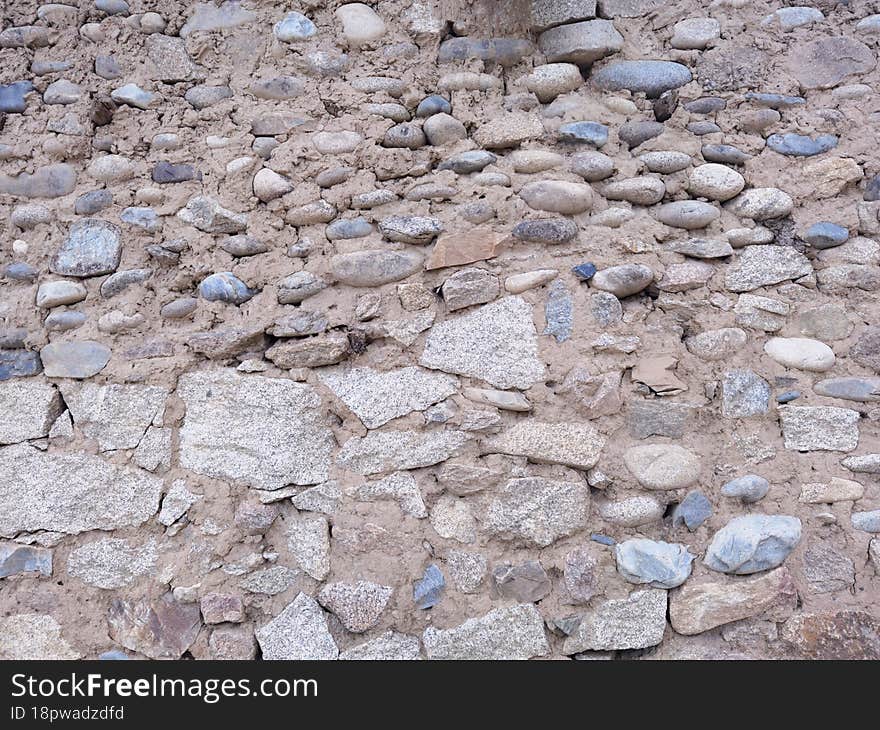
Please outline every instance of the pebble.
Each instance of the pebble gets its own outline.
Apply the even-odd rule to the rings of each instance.
[[[642,60],[638,61],[614,61],[591,75],[596,87],[607,91],[628,90],[634,93],[645,93],[648,98],[656,98],[666,91],[683,86],[692,80],[692,74],[686,66],[672,61]]]
[[[516,225],[512,231],[513,237],[524,242],[539,243],[554,245],[567,243],[575,239],[578,233],[578,227],[573,221],[563,218],[541,219],[524,221]]]
[[[658,221],[672,227],[690,230],[705,228],[720,217],[720,212],[716,206],[701,201],[683,200],[664,204],[657,208],[655,214]]]
[[[835,361],[835,356],[831,348],[819,341],[805,338],[787,338],[773,337],[764,346],[764,352],[774,360],[784,366],[813,372],[823,372],[832,368]]]
[[[86,340],[46,344],[40,351],[40,355],[45,375],[51,377],[82,379],[89,378],[101,371],[109,361],[111,353],[109,348],[98,342]]]
[[[738,498],[745,504],[749,504],[762,500],[769,490],[769,483],[765,478],[755,475],[746,475],[730,481],[724,484],[721,489],[721,493],[727,497]]]
[[[698,491],[691,491],[685,497],[674,509],[672,515],[673,526],[685,525],[690,532],[694,532],[707,520],[713,515],[711,503],[703,493]]]
[[[430,564],[425,570],[423,577],[414,583],[413,592],[413,600],[417,608],[425,610],[432,608],[440,602],[446,585],[444,577],[438,566],[434,564]]]
[[[679,489],[692,485],[700,476],[700,461],[696,455],[680,446],[664,444],[648,444],[631,447],[624,452],[624,464],[643,487],[653,490]]]
[[[287,43],[304,41],[312,37],[317,33],[317,29],[315,25],[310,19],[298,12],[288,12],[281,21],[277,22],[273,27],[273,34],[280,41]]]
[[[245,283],[230,272],[223,272],[213,274],[205,278],[199,285],[199,294],[208,301],[220,301],[239,305],[251,299],[256,292],[248,287]]]
[[[621,50],[623,46],[623,38],[610,20],[587,20],[582,22],[563,25],[549,29],[540,34],[538,41],[539,48],[550,62],[564,61],[580,65],[588,65]]]
[[[624,264],[603,269],[595,273],[590,280],[591,287],[610,293],[621,299],[639,292],[649,286],[654,279],[654,274],[650,267],[640,264]]]
[[[597,122],[583,121],[578,121],[563,124],[559,128],[558,132],[560,141],[566,143],[583,143],[592,145],[598,148],[604,146],[608,140],[608,127]]]
[[[800,540],[802,529],[801,520],[791,516],[755,514],[733,518],[714,535],[704,558],[704,564],[712,570],[737,575],[746,575],[768,570],[781,565]]]
[[[618,571],[627,581],[638,585],[645,584],[651,587],[669,589],[679,586],[690,576],[695,556],[689,552],[684,545],[644,539],[630,539],[615,545],[615,556]]]
[[[420,118],[426,118],[439,113],[452,114],[452,106],[444,97],[437,95],[429,95],[420,102],[416,109],[416,116]]]
[[[611,176],[615,170],[615,164],[612,158],[598,152],[580,152],[571,157],[571,164],[570,168],[572,172],[578,175],[588,182],[597,182]]]
[[[538,66],[527,76],[523,80],[525,87],[531,92],[535,94],[541,103],[548,103],[560,95],[577,89],[584,83],[579,68],[572,63],[551,63]]]
[[[342,32],[349,46],[356,48],[369,44],[383,37],[386,32],[386,25],[379,15],[369,6],[361,3],[349,3],[338,7],[335,12],[335,16],[342,24]]]
[[[700,50],[704,49],[720,36],[721,28],[720,23],[712,18],[690,18],[677,22],[673,27],[673,34],[670,43],[673,48],[685,50]]]
[[[590,210],[592,203],[592,190],[589,185],[557,180],[543,180],[528,183],[520,189],[519,196],[533,209],[568,215],[574,215]]]
[[[622,125],[618,130],[618,138],[632,149],[662,134],[665,130],[664,125],[658,122],[644,121],[637,122],[628,122]]]
[[[152,93],[142,89],[134,83],[129,83],[111,91],[110,96],[112,100],[119,104],[124,104],[142,110],[146,110],[157,97]]]
[[[710,200],[725,201],[734,197],[740,193],[745,186],[745,180],[740,173],[723,165],[710,163],[698,166],[691,171],[688,182],[688,189],[692,195],[706,198]]]
[[[839,246],[845,243],[849,238],[849,232],[847,228],[831,222],[819,222],[811,225],[803,235],[804,241],[816,249],[827,249]]]
[[[780,154],[790,156],[807,157],[825,153],[836,147],[839,139],[834,135],[821,135],[815,139],[807,136],[789,133],[787,134],[771,134],[766,141],[767,147]]]

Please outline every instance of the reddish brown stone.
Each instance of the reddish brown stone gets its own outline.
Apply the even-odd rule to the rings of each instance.
[[[241,598],[235,595],[215,592],[207,594],[201,599],[200,606],[203,619],[206,624],[216,624],[228,622],[233,623],[241,623],[244,619],[244,608]]]
[[[852,610],[833,613],[800,614],[793,617],[784,624],[781,631],[781,637],[793,650],[799,658],[827,660],[880,660],[880,620],[863,611]]]
[[[483,227],[471,230],[467,232],[441,235],[438,239],[425,265],[427,270],[462,265],[493,258],[497,253],[497,249],[502,241],[500,235],[490,229]]]

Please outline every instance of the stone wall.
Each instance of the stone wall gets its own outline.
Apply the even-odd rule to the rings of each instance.
[[[879,3],[662,2],[657,0],[383,1],[370,7],[332,0],[213,2],[114,0],[45,4],[24,0],[6,5],[0,34],[0,657],[311,658],[880,658],[880,310]]]

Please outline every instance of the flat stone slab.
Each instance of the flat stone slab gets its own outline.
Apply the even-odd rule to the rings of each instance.
[[[429,659],[456,660],[523,660],[546,655],[550,651],[545,632],[543,620],[533,604],[519,604],[496,609],[481,617],[469,619],[456,627],[448,629],[429,627],[423,632],[423,643]]]

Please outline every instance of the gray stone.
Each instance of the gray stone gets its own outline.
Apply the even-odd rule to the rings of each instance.
[[[111,91],[110,96],[113,101],[119,104],[124,104],[145,111],[158,96],[141,88],[133,83],[129,83]]]
[[[68,454],[42,452],[24,444],[0,447],[0,497],[6,506],[0,518],[0,536],[11,537],[20,532],[46,530],[75,534],[83,531],[140,525],[157,512],[163,481],[145,472],[116,466],[97,457],[82,453]]]
[[[685,339],[685,344],[689,352],[704,360],[713,361],[723,360],[741,351],[748,341],[748,336],[745,331],[738,328],[725,328],[717,330],[709,330]]]
[[[720,217],[720,213],[717,207],[709,203],[693,200],[679,200],[662,205],[657,208],[655,214],[658,221],[671,227],[693,230],[703,228],[709,225]]]
[[[685,525],[689,531],[693,532],[708,519],[712,516],[713,512],[711,504],[704,494],[698,491],[694,491],[687,494],[686,497],[674,508],[672,516],[673,526]]]
[[[494,163],[498,158],[495,154],[482,150],[471,150],[459,153],[445,160],[438,166],[437,170],[450,170],[460,175],[468,174],[482,171],[487,166]],[[411,218],[409,215],[401,218]]]
[[[265,660],[332,660],[338,657],[338,649],[329,631],[325,613],[314,599],[300,592],[295,599],[276,617],[256,631],[255,634]]]
[[[37,291],[36,305],[42,309],[50,309],[66,304],[75,304],[86,298],[87,289],[80,282],[64,280],[60,281],[47,281],[42,283]]]
[[[303,41],[309,39],[317,33],[317,29],[314,23],[308,18],[302,14],[297,12],[288,12],[281,21],[277,22],[273,27],[273,34],[280,41],[287,43]]]
[[[150,574],[154,569],[159,556],[154,542],[149,542],[143,545],[134,546],[122,539],[107,538],[88,543],[71,552],[67,561],[67,570],[68,574],[88,584],[107,590],[118,589],[131,585],[141,577]]]
[[[769,411],[770,395],[770,387],[769,383],[751,370],[731,370],[724,373],[721,384],[722,402],[722,415],[726,418],[743,418],[762,415]]]
[[[423,410],[457,392],[457,379],[414,367],[409,367],[386,372],[364,367],[360,368],[323,370],[319,376],[322,382],[355,413],[367,428],[378,428],[389,421],[417,410]]]
[[[605,292],[597,292],[590,295],[590,310],[592,315],[598,324],[602,327],[608,327],[622,320],[622,306],[619,299],[612,294]]]
[[[615,169],[615,164],[613,159],[599,152],[591,152],[580,152],[572,156],[570,169],[574,173],[580,176],[589,182],[594,182],[602,180],[612,175]]]
[[[502,487],[489,505],[482,525],[488,533],[502,539],[544,548],[561,538],[586,528],[590,501],[589,488],[584,484],[546,479],[539,477],[511,479]]]
[[[351,347],[347,335],[335,331],[315,337],[300,339],[291,339],[281,340],[267,350],[265,356],[281,369],[310,368],[332,365],[340,362],[349,355]]]
[[[325,580],[330,571],[330,542],[329,525],[325,516],[313,513],[300,513],[288,517],[286,527],[287,547],[299,567],[311,577],[317,581]]]
[[[289,276],[279,282],[277,296],[279,304],[298,304],[326,288],[328,284],[322,279],[309,271],[300,271]]]
[[[577,121],[563,124],[558,128],[559,141],[565,143],[581,143],[593,145],[598,148],[603,146],[607,143],[608,137],[608,126],[599,123],[588,121]]]
[[[0,542],[0,578],[18,575],[36,574],[42,577],[52,577],[53,560],[52,551],[48,549],[34,546],[25,545],[13,542]]]
[[[851,471],[858,473],[880,474],[880,454],[867,454],[863,455],[847,457],[841,461],[842,465]]]
[[[799,542],[801,535],[801,522],[798,518],[789,516],[753,514],[734,518],[714,535],[704,557],[704,564],[712,570],[738,575],[745,575],[771,569],[780,565]]]
[[[776,188],[751,188],[742,192],[727,205],[728,209],[735,215],[757,221],[762,221],[787,217],[791,212],[794,205],[793,199],[785,192]]]
[[[744,292],[813,274],[812,264],[804,255],[792,248],[772,245],[752,245],[744,248],[739,257],[727,270],[725,285],[728,290],[736,292]]]
[[[339,660],[364,660],[375,661],[379,660],[390,661],[421,660],[419,638],[389,630],[373,640],[369,641],[340,653]]]
[[[843,408],[823,406],[796,406],[786,405],[779,407],[779,411],[785,448],[800,451],[826,450],[831,451],[852,451],[858,446],[859,436],[858,422],[860,417],[858,411]]]
[[[435,564],[431,564],[425,570],[423,577],[414,583],[413,592],[413,600],[417,608],[425,610],[434,607],[440,600],[445,589],[445,579],[440,570]]]
[[[56,389],[48,383],[14,380],[10,382],[0,382],[0,444],[11,444],[47,436],[53,423],[63,410],[63,404]]]
[[[849,232],[847,228],[831,222],[820,222],[811,225],[803,235],[803,238],[808,244],[817,249],[826,249],[836,247],[845,243],[849,237]]]
[[[875,402],[880,401],[880,377],[843,377],[823,380],[813,384],[813,390],[817,395],[861,402]]]
[[[663,436],[677,439],[682,437],[691,419],[695,407],[684,403],[669,403],[656,400],[636,400],[629,403],[627,409],[627,422],[629,433],[633,438],[642,439],[652,436]]]
[[[660,644],[666,629],[667,591],[658,589],[636,590],[626,598],[607,600],[584,614],[575,632],[565,639],[562,652],[567,655],[588,651],[607,651],[646,648]]]
[[[354,489],[355,496],[362,501],[373,501],[392,500],[397,502],[402,512],[418,519],[427,517],[428,513],[418,486],[413,476],[405,472],[399,472],[374,482],[367,482]]]
[[[759,501],[768,493],[770,485],[768,481],[764,478],[757,475],[746,475],[732,480],[724,484],[721,489],[721,494],[727,497],[737,498],[746,504],[753,503]]]
[[[445,280],[441,288],[441,293],[449,311],[460,309],[478,304],[483,304],[494,300],[500,292],[501,287],[497,276],[482,268],[473,267],[458,270]]]
[[[589,210],[592,204],[592,190],[589,185],[560,180],[542,180],[527,183],[519,190],[519,195],[526,204],[532,209],[567,215],[576,215]]]
[[[651,587],[670,589],[681,585],[690,576],[695,556],[690,553],[685,545],[638,538],[624,541],[615,545],[615,556],[618,571],[628,582],[636,584],[647,584]]]
[[[231,272],[220,272],[207,276],[199,285],[199,294],[208,301],[219,301],[239,305],[244,303],[251,299],[257,292],[249,287]]]
[[[68,660],[81,659],[82,655],[71,647],[62,635],[61,626],[52,616],[45,614],[26,613],[22,614],[9,614],[0,619],[0,659],[20,661],[31,660]]]
[[[84,379],[91,377],[101,371],[109,361],[111,353],[109,348],[98,342],[86,340],[82,341],[58,342],[47,344],[40,351],[40,356],[46,377],[54,377]]]
[[[236,213],[223,207],[215,200],[206,196],[195,196],[189,200],[186,206],[177,212],[177,216],[180,220],[206,233],[219,234],[233,234],[245,231],[247,226],[247,219],[245,215]]]
[[[648,444],[631,447],[624,452],[623,459],[627,468],[644,488],[655,490],[664,490],[684,488],[696,482],[700,473],[700,461],[696,454],[680,446],[667,444]]]
[[[546,324],[543,334],[553,336],[557,342],[563,342],[571,338],[573,323],[573,303],[570,291],[562,281],[558,279],[551,284],[545,307],[545,314]]]
[[[422,639],[428,658],[438,660],[522,660],[548,654],[550,650],[544,629],[544,623],[534,604],[519,604],[496,609],[481,617],[469,619],[455,628],[443,630],[431,626],[424,630]]]
[[[386,607],[393,591],[390,587],[367,581],[358,581],[354,583],[339,582],[327,584],[320,592],[317,597],[318,602],[327,610],[336,615],[347,630],[356,633],[362,633],[375,626]]]
[[[424,433],[412,431],[376,431],[368,433],[365,437],[355,437],[348,440],[338,454],[337,461],[341,466],[364,475],[376,474],[398,470],[415,469],[439,463],[459,453],[470,437],[466,434],[455,431],[429,431]]]
[[[35,375],[42,371],[42,365],[39,353],[27,351],[23,349],[12,349],[10,350],[0,349],[0,382],[16,377],[25,377]]]
[[[683,86],[692,80],[692,74],[685,65],[669,61],[641,60],[639,61],[615,61],[592,73],[593,82],[601,89],[608,91],[628,90],[634,93],[643,92],[650,98],[656,98],[666,91]]]
[[[610,200],[623,200],[638,205],[649,206],[659,202],[666,193],[666,186],[660,178],[649,176],[644,176],[611,182],[602,189],[603,196]]]
[[[404,279],[422,269],[423,257],[418,252],[400,251],[367,250],[335,255],[330,260],[331,271],[340,283],[356,287],[374,287]]]
[[[208,33],[221,30],[227,30],[251,23],[257,19],[257,15],[253,12],[244,8],[238,2],[225,2],[219,6],[206,2],[204,3],[196,3],[193,7],[192,12],[186,23],[180,28],[180,36],[185,38],[192,33],[197,32]]]
[[[547,30],[540,34],[537,45],[550,63],[561,61],[582,65],[590,64],[622,49],[623,45],[623,38],[611,22],[607,20],[585,20],[587,21],[561,25]]]
[[[512,231],[513,237],[519,240],[532,243],[540,243],[551,245],[567,243],[573,240],[578,235],[578,227],[575,222],[564,218],[551,218],[523,221],[515,226]]]
[[[809,504],[831,504],[841,501],[856,501],[862,498],[865,492],[865,487],[857,481],[832,477],[827,484],[821,483],[803,484],[798,501]],[[857,459],[862,457],[848,457]],[[847,462],[849,458],[842,461]]]
[[[855,582],[855,567],[853,561],[847,556],[828,545],[821,543],[813,543],[808,546],[803,556],[803,574],[812,593],[830,593],[853,589]]]
[[[868,46],[850,37],[825,37],[792,46],[785,59],[786,71],[797,80],[802,90],[833,88],[849,76],[867,73],[876,66],[876,57]]]
[[[410,244],[426,245],[444,230],[442,223],[436,218],[421,216],[393,216],[382,219],[379,223],[379,229],[388,240]]]
[[[620,299],[638,293],[650,285],[654,278],[654,274],[650,267],[642,264],[624,264],[610,267],[597,272],[590,281],[591,287],[613,294]]]
[[[737,324],[754,329],[770,332],[776,332],[785,326],[790,309],[788,304],[780,300],[742,293],[738,298],[734,309]]]
[[[499,435],[487,440],[483,443],[483,450],[487,453],[502,453],[517,456],[524,456],[536,463],[559,464],[585,470],[592,468],[598,461],[601,451],[605,444],[605,440],[595,428],[587,423],[550,423],[531,420],[520,420]]]
[[[659,136],[665,131],[665,127],[662,123],[654,121],[635,121],[622,124],[618,131],[618,138],[627,145],[630,150],[637,147],[649,140]]]
[[[495,62],[504,67],[516,65],[525,56],[533,51],[532,45],[528,40],[517,38],[494,38],[484,39],[465,37],[454,37],[448,39],[441,44],[438,60],[441,63],[466,60],[470,58],[476,58],[490,62]]]
[[[477,553],[472,553],[453,549],[447,554],[446,563],[449,573],[456,588],[463,593],[477,593],[487,572],[487,561],[485,557]]]
[[[654,498],[646,495],[640,495],[615,501],[604,501],[600,503],[598,511],[602,519],[615,525],[626,527],[636,527],[658,521],[663,517],[666,506]]]
[[[74,205],[74,212],[78,215],[92,215],[113,205],[113,194],[108,190],[93,190],[79,196]]]
[[[261,489],[277,489],[289,484],[308,485],[327,481],[333,438],[322,417],[320,396],[310,386],[286,380],[254,376],[244,377],[230,370],[186,374],[180,378],[177,392],[187,405],[186,418],[180,432],[180,462],[182,467],[206,475],[237,480]],[[297,443],[297,449],[277,449],[278,443]],[[267,410],[266,403],[272,403],[272,410]]]
[[[536,333],[530,306],[521,297],[511,296],[486,305],[471,313],[442,322],[432,328],[419,362],[425,367],[482,379],[499,388],[529,388],[544,376],[544,365],[537,357]]]
[[[443,97],[438,95],[429,95],[423,99],[418,105],[416,111],[416,116],[420,118],[426,118],[439,113],[451,114],[452,108],[451,104]]]
[[[533,603],[539,601],[548,595],[551,590],[551,582],[546,572],[538,561],[530,560],[518,565],[505,564],[494,567],[492,573],[495,589],[500,597],[516,601],[518,603]]]
[[[817,136],[815,139],[808,136],[791,133],[784,134],[771,134],[766,141],[767,147],[780,154],[788,156],[807,157],[825,153],[838,145],[838,137],[830,134]]]
[[[344,240],[367,237],[373,232],[373,227],[371,223],[362,217],[351,219],[338,219],[329,224],[325,230],[325,235],[328,240]]]
[[[596,0],[531,0],[531,17],[532,29],[539,31],[555,26],[596,17]]]
[[[96,219],[85,219],[72,224],[67,237],[60,248],[50,262],[50,270],[55,274],[79,277],[89,277],[112,273],[119,266],[122,250],[119,227],[108,222]]]
[[[849,357],[857,363],[880,374],[880,326],[869,326],[863,330],[856,341],[851,347],[849,353]]]
[[[35,90],[32,82],[23,80],[13,82],[9,84],[0,85],[0,113],[23,113],[26,109],[27,103],[25,97],[29,93]]]
[[[880,509],[871,511],[853,512],[851,515],[851,523],[854,529],[870,533],[880,533]]]

